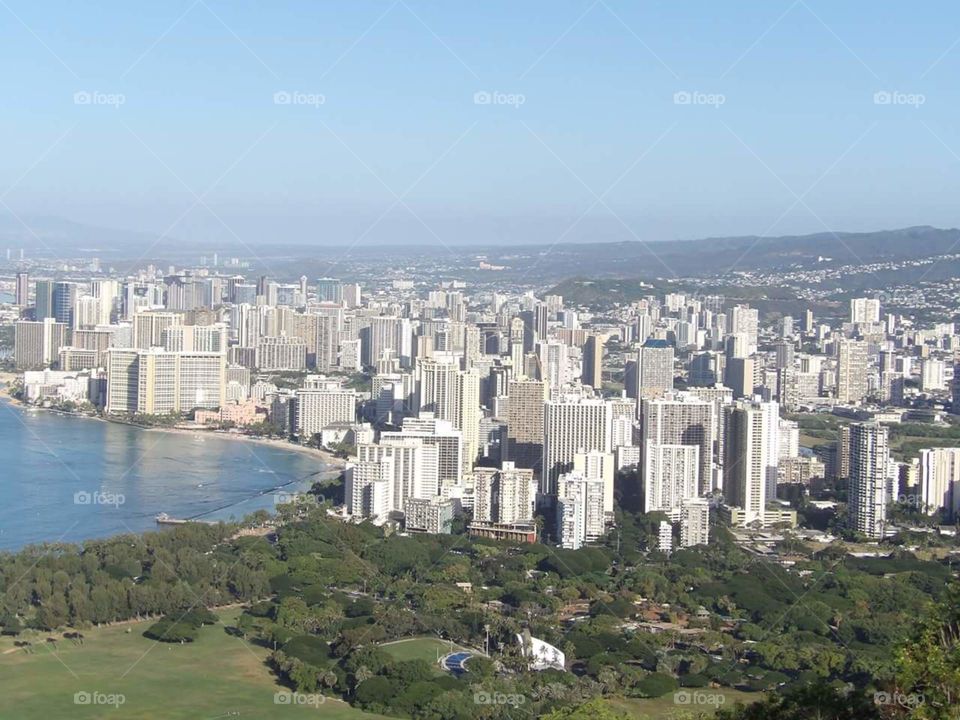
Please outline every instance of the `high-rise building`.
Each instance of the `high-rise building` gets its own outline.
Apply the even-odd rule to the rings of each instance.
[[[426,445],[420,438],[391,438],[379,444],[360,444],[357,448],[359,462],[379,461],[383,457],[392,458],[394,473],[392,483],[393,496],[391,506],[393,510],[403,511],[408,498],[430,498],[439,494],[439,451],[436,446]]]
[[[383,355],[385,351],[390,351],[394,357],[398,358],[402,367],[409,367],[412,359],[412,331],[409,319],[391,316],[368,317],[368,325],[363,328],[360,336],[362,347],[362,361],[365,366],[373,366]]]
[[[476,369],[461,371],[455,363],[429,359],[419,359],[417,365],[419,411],[432,413],[437,419],[448,421],[463,434],[464,452],[464,470],[469,470],[476,460],[479,449],[480,395],[480,375]]]
[[[872,539],[879,539],[884,537],[890,476],[890,462],[888,439],[888,428],[876,422],[851,424],[849,436],[850,448],[850,474],[848,488],[848,520],[850,528]]]
[[[664,340],[648,339],[638,351],[636,367],[638,396],[642,398],[662,396],[665,392],[673,389],[674,377],[674,349]]]
[[[15,288],[15,304],[21,308],[26,308],[29,304],[29,275],[26,271],[21,271],[16,273]]]
[[[533,522],[536,501],[537,483],[532,470],[518,468],[508,461],[502,463],[501,468],[476,468],[474,472],[474,503],[473,518],[475,522],[487,522],[501,524],[528,524]]]
[[[291,371],[304,370],[306,366],[306,356],[307,346],[305,341],[300,337],[282,336],[264,336],[259,339],[256,348],[256,366],[262,370],[272,370]]]
[[[615,458],[612,452],[603,452],[599,450],[592,450],[587,452],[579,452],[574,455],[573,472],[581,474],[588,479],[593,480],[600,479],[604,485],[604,511],[608,517],[613,518],[614,508]]]
[[[37,369],[49,366],[57,361],[60,349],[68,344],[68,324],[57,322],[50,316],[41,321],[16,321],[14,328],[14,359],[16,367],[23,370]]]
[[[682,501],[698,497],[700,468],[699,461],[700,448],[696,445],[658,444],[650,442],[643,450],[643,479],[644,513],[661,511],[675,518],[679,515]]]
[[[228,348],[228,331],[225,325],[218,323],[211,325],[171,325],[161,329],[161,344],[167,351],[186,352],[207,352],[226,353]]]
[[[731,308],[727,315],[728,324],[727,331],[729,335],[745,335],[747,346],[745,354],[747,356],[756,353],[758,341],[758,333],[759,319],[758,310],[745,305],[738,305]]]
[[[724,376],[724,384],[732,389],[734,398],[739,399],[752,396],[754,392],[754,381],[755,365],[753,357],[729,357],[726,361]]]
[[[700,545],[709,545],[709,502],[702,498],[693,498],[682,501],[680,512],[680,546],[685,548]]]
[[[107,413],[144,414],[185,413],[197,408],[214,409],[221,407],[225,399],[225,355],[221,353],[197,352],[170,352],[157,347],[146,350],[122,348],[111,348],[106,351],[107,365],[107,396],[106,409]]]
[[[920,388],[925,392],[938,391],[946,389],[946,370],[945,361],[932,358],[926,358],[921,361],[921,377]]]
[[[343,283],[339,280],[331,278],[321,278],[317,280],[317,301],[338,304],[343,304]]]
[[[404,528],[409,532],[420,532],[430,534],[451,534],[455,512],[455,501],[437,496],[427,498],[408,498],[405,507]]]
[[[589,335],[582,349],[583,358],[581,380],[583,384],[599,390],[602,386],[602,363],[604,344],[604,337],[597,335]]]
[[[404,417],[401,432],[382,431],[380,436],[382,443],[392,439],[418,438],[426,445],[436,446],[439,452],[438,459],[439,480],[441,484],[459,485],[461,480],[464,467],[464,446],[463,433],[449,421],[436,418],[432,413],[422,411],[418,417]]]
[[[586,543],[594,542],[604,535],[605,519],[603,508],[603,482],[599,480],[591,480],[576,471],[559,475],[557,485],[557,501],[556,506],[558,541],[561,547],[568,549],[578,549]]]
[[[35,284],[35,320],[40,321],[45,319],[54,317],[53,302],[53,289],[55,284],[53,280],[37,280]]]
[[[877,298],[852,298],[850,301],[850,322],[856,324],[865,324],[878,323],[880,320],[880,300]]]
[[[572,471],[575,454],[595,450],[607,453],[611,451],[611,430],[612,410],[610,405],[602,400],[578,395],[567,395],[546,403],[544,407],[544,449],[541,482],[541,493],[546,496],[557,495],[557,481],[561,474]],[[601,482],[601,503],[602,499],[602,486]]]
[[[645,473],[668,469],[660,460],[669,460],[669,457],[651,461],[649,468],[645,458],[648,448],[679,446],[694,446],[698,447],[695,491],[692,496],[709,493],[718,485],[715,459],[720,439],[720,424],[718,414],[718,403],[702,399],[691,393],[675,393],[663,398],[642,401],[641,406],[641,481],[645,488],[659,488],[662,482],[671,482]],[[657,496],[662,490],[654,489],[652,493]],[[675,455],[681,451],[670,451]],[[678,478],[674,472],[671,477]]]
[[[341,423],[352,423],[356,421],[357,394],[355,390],[341,387],[337,385],[332,387],[310,388],[300,388],[295,393],[295,433],[308,439],[330,425]]]
[[[837,343],[837,370],[836,374],[837,394],[837,400],[842,403],[853,404],[859,404],[868,394],[868,377],[867,373],[868,357],[868,349],[867,342],[860,340],[840,339]]]
[[[765,523],[766,502],[775,498],[779,452],[779,413],[777,403],[741,400],[726,409],[723,494],[727,505],[741,509],[744,524]]]
[[[133,314],[133,345],[139,349],[146,349],[163,346],[163,331],[170,326],[183,324],[183,313],[155,311],[146,311]]]
[[[58,281],[54,283],[52,291],[52,306],[53,316],[57,322],[64,323],[69,327],[73,327],[73,320],[74,308],[78,292],[77,286],[74,282]]]
[[[950,519],[955,520],[960,516],[960,448],[920,449],[919,470],[920,499],[924,510],[932,516],[942,509]]]
[[[393,510],[395,469],[393,456],[384,456],[376,459],[351,463],[345,470],[345,483],[344,492],[347,515],[373,519],[386,519]]]
[[[543,459],[544,425],[544,407],[547,397],[547,389],[544,382],[537,380],[511,380],[508,385],[507,420],[507,436],[504,451],[504,459],[511,461],[517,468],[530,469],[539,477]]]
[[[563,342],[556,340],[545,340],[538,344],[541,373],[541,378],[546,382],[551,390],[558,390],[563,388],[570,382],[570,366],[568,352],[568,346]]]

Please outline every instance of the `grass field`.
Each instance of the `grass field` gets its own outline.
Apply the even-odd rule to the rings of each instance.
[[[0,720],[83,720],[95,718],[136,718],[144,720],[201,720],[219,718],[323,718],[327,720],[373,720],[379,716],[364,713],[336,700],[319,698],[309,705],[307,696],[298,696],[302,704],[275,704],[274,695],[278,692],[287,693],[263,662],[269,651],[227,634],[225,629],[240,611],[236,608],[218,612],[222,623],[202,629],[197,641],[186,645],[157,643],[141,636],[148,622],[86,630],[82,647],[66,640],[59,642],[56,652],[38,642],[32,655],[19,651],[0,656]],[[75,704],[75,693],[101,693],[100,704]],[[124,697],[121,705],[106,704],[110,695]]]
[[[739,702],[747,704],[761,700],[764,693],[753,693],[724,688],[717,689],[708,688],[682,689],[681,692],[687,692],[686,699],[698,699],[700,703],[676,703],[672,692],[662,697],[651,699],[626,698],[616,699],[609,701],[617,708],[630,714],[631,718],[655,720],[669,720],[673,718],[688,717],[692,714],[701,713],[705,715],[711,715],[720,707],[728,708]],[[710,702],[721,697],[723,702]]]
[[[383,644],[380,647],[398,661],[403,661],[417,659],[423,659],[433,664],[437,662],[438,657],[442,657],[452,652],[460,651],[465,649],[458,645],[432,637],[419,637]]]

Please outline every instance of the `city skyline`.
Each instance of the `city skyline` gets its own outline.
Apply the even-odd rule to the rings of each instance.
[[[0,162],[0,717],[266,718],[329,717],[339,720],[619,720],[713,716],[717,720],[948,720],[960,709],[960,222],[953,191],[960,180],[959,8],[940,0],[915,7],[803,0],[740,4],[566,0],[521,3],[171,0],[157,5],[0,0],[6,150]]]

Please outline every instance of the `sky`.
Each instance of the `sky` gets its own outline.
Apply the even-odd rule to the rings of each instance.
[[[384,0],[96,2],[0,0],[1,113],[0,210],[26,220],[50,214],[87,224],[146,231],[201,244],[207,239],[319,244],[592,242],[873,230],[917,225],[959,226],[956,186],[960,180],[960,6],[953,2],[912,3],[810,0],[625,2],[621,0],[477,1]]]

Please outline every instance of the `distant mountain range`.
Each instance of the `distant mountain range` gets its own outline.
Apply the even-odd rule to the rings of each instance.
[[[902,229],[860,233],[820,233],[809,235],[768,238],[753,236],[652,243],[630,242],[623,243],[560,245],[548,250],[542,246],[498,248],[490,252],[490,262],[509,264],[517,255],[529,253],[539,255],[538,270],[548,276],[672,278],[682,276],[722,276],[734,271],[829,268],[844,265],[865,265],[912,260],[960,252],[960,230],[922,226]],[[938,276],[957,275],[957,263],[937,263]]]
[[[597,277],[672,278],[682,276],[722,276],[734,271],[826,268],[852,264],[861,265],[911,260],[960,253],[960,230],[922,226],[862,233],[820,233],[797,236],[767,237],[749,236],[663,242],[563,243],[552,246],[524,244],[456,247],[452,256],[446,248],[441,253],[444,263],[455,258],[467,268],[478,265],[481,256],[488,264],[507,267],[502,276],[547,281],[570,277]],[[98,257],[111,261],[143,257],[144,261],[163,263],[195,262],[200,254],[217,251],[248,259],[252,252],[238,243],[211,243],[209,247],[168,237],[159,242],[156,234],[84,225],[54,216],[22,216],[29,230],[16,217],[0,214],[0,248],[27,248],[30,257]],[[254,250],[280,273],[289,269],[292,276],[307,270],[299,259],[317,257],[318,251],[347,252],[351,258],[406,258],[413,265],[429,261],[432,267],[439,256],[437,246],[371,246],[362,244],[349,249],[350,239],[339,245],[312,245],[300,242],[258,244]],[[940,261],[928,279],[960,276],[960,262]],[[891,274],[891,281],[912,275],[902,270]]]

